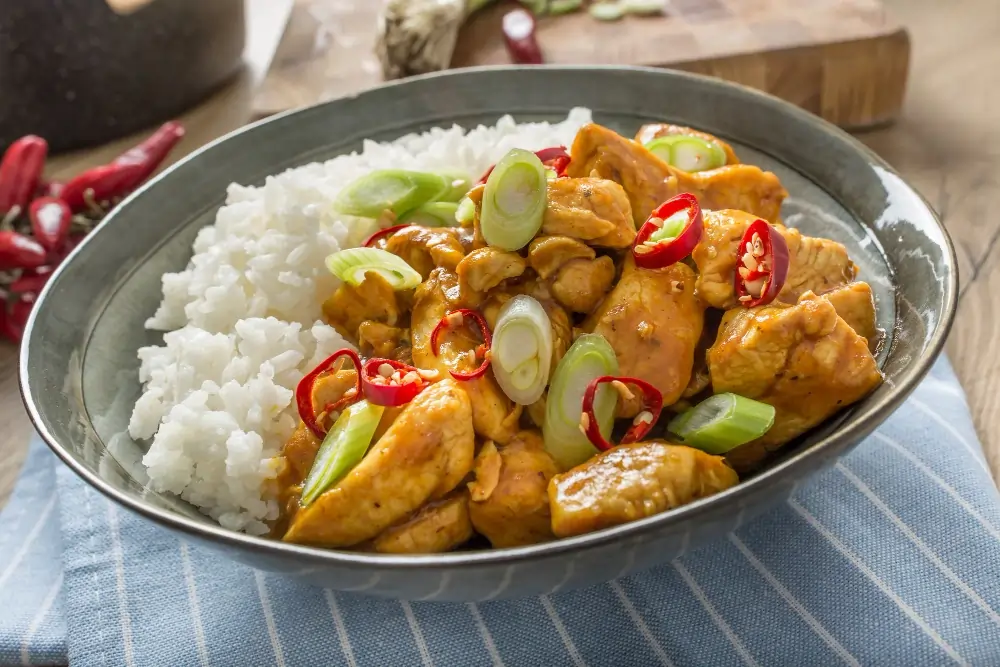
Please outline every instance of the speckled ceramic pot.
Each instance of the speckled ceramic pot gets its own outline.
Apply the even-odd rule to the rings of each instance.
[[[540,67],[454,70],[388,84],[355,96],[275,116],[222,138],[174,165],[119,205],[53,275],[32,314],[21,349],[20,377],[28,414],[47,443],[81,478],[120,505],[169,530],[261,570],[288,574],[332,589],[411,599],[482,600],[552,593],[601,582],[667,561],[710,539],[717,538],[776,503],[786,500],[796,484],[837,460],[885,420],[916,386],[941,350],[955,313],[958,286],[955,253],[945,230],[925,201],[881,160],[853,138],[816,117],[776,98],[717,80],[664,70],[627,67]],[[162,275],[186,266],[197,231],[213,221],[229,183],[262,184],[268,174],[360,149],[363,139],[388,140],[436,126],[491,124],[508,112],[520,121],[561,119],[573,105],[591,107],[595,120],[629,136],[650,120],[700,127],[731,142],[742,160],[776,172],[791,194],[782,209],[783,220],[808,234],[842,241],[877,295],[879,324],[888,334],[877,358],[887,380],[875,392],[786,447],[766,468],[724,492],[639,521],[567,539],[524,547],[427,555],[393,555],[327,550],[275,541],[227,531],[186,502],[144,486],[140,460],[146,444],[127,438],[129,415],[140,392],[136,348],[160,342],[161,336],[142,327],[160,300]]]
[[[53,152],[106,142],[174,116],[205,97],[239,69],[245,39],[244,0],[156,0],[130,15],[118,15],[102,0],[0,0],[0,150],[22,135],[31,133],[46,137]]]

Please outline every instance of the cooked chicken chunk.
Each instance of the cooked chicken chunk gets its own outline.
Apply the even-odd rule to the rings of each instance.
[[[859,335],[866,339],[871,350],[877,345],[880,335],[877,325],[874,296],[871,288],[866,282],[854,282],[821,295],[831,302],[840,317]],[[811,294],[807,292],[801,297],[804,299],[811,298]]]
[[[727,457],[736,470],[747,470],[761,461],[768,453],[823,421],[838,410],[863,398],[881,382],[882,377],[864,339],[841,318],[832,304],[824,298],[810,297],[793,306],[769,306],[752,309],[733,309],[724,316],[716,344],[708,350],[708,363],[715,393],[731,392],[773,405],[776,410],[774,425],[764,436],[730,452]]]
[[[401,322],[406,308],[399,295],[381,275],[369,271],[363,281],[357,288],[345,282],[321,305],[328,322],[342,335],[350,340],[357,341],[359,337],[359,326],[366,321],[373,321],[393,326]]]
[[[412,553],[439,553],[449,551],[468,541],[474,535],[469,516],[468,494],[464,491],[452,495],[444,499],[427,504],[403,523],[388,528],[374,539],[372,546],[376,552],[401,554]]]
[[[593,260],[596,256],[595,251],[581,241],[567,236],[538,236],[529,244],[528,263],[542,279],[548,279],[560,268],[571,260],[578,259]]]
[[[645,518],[714,494],[733,486],[739,482],[737,475],[721,457],[709,455],[699,450],[658,440],[615,446],[567,472],[554,476],[548,488],[552,519],[552,529],[557,537],[569,537]]]
[[[679,398],[690,380],[696,347],[703,328],[704,305],[695,293],[695,272],[683,262],[661,269],[641,269],[636,267],[632,255],[627,255],[619,283],[584,324],[584,329],[604,336],[616,351],[621,375],[637,377],[651,383],[662,392],[664,405],[670,405]],[[638,399],[631,401],[619,401],[618,416],[630,417],[638,413],[640,406]]]
[[[645,221],[654,208],[679,193],[690,192],[696,196],[704,210],[735,209],[748,211],[771,222],[778,221],[782,201],[787,197],[787,192],[773,173],[765,172],[754,166],[738,164],[724,166],[718,169],[692,173],[681,171],[665,163],[638,143],[596,124],[591,124],[579,129],[571,150],[572,160],[566,173],[571,176],[595,176],[610,179],[622,185],[628,197],[636,226]]]
[[[442,497],[457,486],[472,468],[475,447],[469,398],[456,381],[445,379],[428,386],[410,402],[381,438],[374,443],[364,459],[333,487],[322,494],[310,506],[298,509],[291,520],[283,541],[337,548],[351,546],[375,537],[387,528],[403,520],[429,501]]]
[[[521,431],[509,443],[497,447],[489,443],[483,447],[475,462],[476,480],[469,484],[472,501],[469,507],[472,523],[477,532],[488,538],[494,547],[511,547],[538,543],[553,539],[547,489],[550,478],[559,472],[558,466],[544,448],[541,437],[537,431]]]
[[[383,323],[374,321],[364,321],[358,328],[358,336],[359,348],[364,355],[386,358],[400,359],[409,355],[409,329],[393,327]]]
[[[450,327],[439,336],[440,354],[435,356],[430,344],[431,333],[442,318],[456,307],[455,302],[459,297],[458,277],[445,269],[435,269],[427,280],[416,289],[411,319],[412,354],[415,365],[420,368],[438,370],[446,378],[451,370],[469,372],[481,364],[475,353],[481,342],[468,326]],[[508,441],[516,431],[521,408],[512,402],[501,390],[491,371],[487,371],[482,377],[461,383],[472,404],[472,420],[475,431],[481,437],[503,443]]]
[[[453,228],[432,228],[416,225],[412,225],[394,233],[386,242],[385,249],[403,259],[426,279],[434,268],[441,267],[454,270],[465,254],[465,250],[460,239],[458,230]]]
[[[739,305],[734,292],[734,274],[737,264],[736,252],[743,235],[758,216],[740,210],[720,210],[703,212],[704,231],[701,241],[694,250],[691,256],[699,270],[698,293],[711,307],[726,309]],[[850,259],[844,246],[831,240],[804,236],[796,229],[775,225],[788,246],[790,263],[785,285],[778,297],[781,302],[794,303],[802,293],[808,290],[822,292],[848,283],[855,275],[856,267]]]
[[[740,161],[730,145],[713,135],[687,127],[670,124],[654,123],[641,126],[635,138],[636,142],[644,145],[656,138],[679,135],[696,137],[714,143],[723,149],[726,155],[726,164],[739,164]]]
[[[472,251],[458,263],[456,270],[463,294],[470,292],[485,292],[495,287],[505,280],[522,275],[527,266],[526,261],[516,253],[504,251],[493,247],[489,246]]]
[[[602,256],[595,260],[581,259],[573,259],[560,268],[551,284],[550,289],[557,301],[571,311],[579,313],[589,313],[606,296],[614,281],[616,271],[614,262],[609,256]]]
[[[628,198],[620,185],[604,178],[562,178],[549,181],[548,199],[541,230],[542,234],[567,236],[582,240],[593,246],[616,248],[630,247],[634,239],[636,231],[633,222]]]

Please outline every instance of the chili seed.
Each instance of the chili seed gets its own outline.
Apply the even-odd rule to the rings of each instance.
[[[664,221],[663,219],[656,217],[652,217],[647,220],[647,222],[653,225],[658,228],[662,228]]]
[[[653,251],[653,247],[643,244],[635,247],[633,251],[637,254],[646,254]]]
[[[630,391],[626,384],[619,380],[615,380],[610,383],[616,390],[620,396],[624,401],[628,401],[634,398],[634,394]]]
[[[580,422],[579,426],[581,431],[586,435],[588,429],[590,424],[590,420],[588,414],[585,412],[581,414]]]
[[[453,312],[448,315],[447,318],[448,325],[452,327],[456,327],[461,326],[464,322],[464,318],[461,312]]]
[[[653,417],[652,413],[648,411],[642,411],[633,419],[633,424],[637,426],[644,423],[652,423]]]
[[[357,393],[357,391],[356,387],[352,387],[350,388],[344,392],[343,397],[349,398],[353,398]]]
[[[745,253],[742,258],[743,263],[752,271],[758,270],[758,263],[752,254],[748,253]]]
[[[750,274],[750,270],[748,268],[744,267],[739,267],[738,271],[740,275],[744,280],[748,279]]]

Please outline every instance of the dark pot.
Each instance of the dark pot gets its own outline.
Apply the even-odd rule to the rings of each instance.
[[[244,0],[157,0],[125,17],[112,11],[103,0],[0,0],[0,149],[27,133],[46,137],[53,152],[102,143],[135,132],[176,115],[201,100],[240,69],[245,37]]]

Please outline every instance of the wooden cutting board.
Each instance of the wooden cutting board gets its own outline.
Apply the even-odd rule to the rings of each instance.
[[[667,14],[659,17],[627,17],[617,22],[599,22],[583,12],[538,20],[538,40],[548,63],[644,65],[671,68],[711,75],[767,91],[815,113],[843,127],[857,129],[893,121],[901,108],[909,65],[910,44],[907,32],[890,18],[879,0],[671,0]],[[270,70],[255,99],[255,112],[261,116],[361,91],[382,81],[381,69],[373,53],[376,19],[384,0],[297,0]],[[509,64],[499,27],[501,17],[516,3],[504,0],[476,14],[463,26],[451,66]]]

